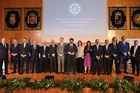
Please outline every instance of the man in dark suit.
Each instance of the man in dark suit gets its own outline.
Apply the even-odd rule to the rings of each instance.
[[[36,66],[35,70],[37,74],[39,71],[39,55],[40,49],[39,44],[38,46],[36,39],[35,41],[34,39],[33,44],[31,47],[31,55],[32,69],[32,73],[34,73],[34,68],[36,64]]]
[[[78,50],[77,51],[77,47],[76,44],[72,43],[75,41],[73,40],[75,39],[71,38],[69,40],[70,44],[69,42],[65,47],[65,52],[67,55],[67,65],[66,72],[69,72],[67,73],[71,72],[71,69],[74,75],[76,71],[76,54]]]
[[[111,62],[110,64],[111,60],[110,62],[112,53],[112,48],[109,44],[109,40],[106,39],[105,41],[105,45],[103,47],[103,55],[104,69],[104,73],[102,74],[107,74],[107,75],[111,74],[110,70],[111,66]]]
[[[2,67],[4,61],[5,63],[5,74],[8,74],[8,44],[6,43],[6,39],[4,38],[2,38],[0,45],[0,75],[2,75]]]
[[[129,44],[130,43],[126,42],[126,37],[124,36],[122,36],[122,40],[119,44],[120,53],[119,66],[118,64],[119,68],[119,73],[122,73],[120,71],[122,60],[124,63],[124,73],[128,74],[126,73],[128,73],[127,70],[127,63],[129,55],[128,56],[129,48]]]
[[[96,39],[95,41],[96,45],[94,45],[92,49],[93,53],[93,74],[96,74],[96,67],[98,71],[98,75],[100,75],[100,62],[102,58],[103,54],[103,49],[101,45],[99,45],[99,39]]]
[[[50,64],[50,72],[54,72],[52,71],[56,72],[56,68],[57,62],[56,63],[57,55],[57,45],[55,43],[54,39],[51,40],[51,45],[49,46],[49,50]]]
[[[140,55],[140,46],[138,44],[138,40],[135,40],[134,42],[134,46],[131,47],[130,52],[131,56],[132,70],[132,74],[135,74],[135,65],[137,68],[137,72],[136,76],[139,76],[139,69]]]
[[[15,42],[11,45],[10,50],[11,55],[12,59],[13,63],[12,61],[14,70],[12,73],[16,73],[16,65],[18,65],[18,73],[20,73],[20,61],[19,56],[20,58],[19,54],[20,46],[18,43],[18,39],[16,38],[15,37],[13,42]]]
[[[21,70],[20,74],[23,74],[24,70],[24,61],[26,64],[26,73],[29,74],[29,58],[30,46],[27,42],[27,39],[25,38],[23,38],[23,42],[20,46],[20,60]]]
[[[48,59],[49,49],[46,45],[47,42],[45,41],[43,41],[43,46],[40,47],[40,72],[45,72],[43,73],[47,72],[47,65]]]
[[[112,47],[112,51],[111,62],[111,66],[110,71],[112,74],[112,69],[113,61],[115,61],[115,64],[116,74],[119,74],[118,68],[119,56],[119,44],[117,42],[117,38],[115,37],[112,38],[112,43],[109,45]]]

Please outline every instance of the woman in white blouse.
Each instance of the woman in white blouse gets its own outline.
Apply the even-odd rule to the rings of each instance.
[[[82,41],[80,39],[77,43],[78,47],[77,46],[78,51],[76,57],[76,63],[77,71],[78,73],[82,73],[84,68],[83,65],[84,51],[84,47],[82,45]]]

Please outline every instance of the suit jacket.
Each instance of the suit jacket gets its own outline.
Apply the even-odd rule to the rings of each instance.
[[[127,58],[129,55],[128,56],[129,49],[129,43],[127,42],[126,41],[124,46],[123,42],[120,42],[119,45],[120,53],[120,57],[125,57],[123,53],[126,52],[127,52]]]
[[[138,46],[135,54],[136,60],[140,60],[140,46]],[[131,46],[130,52],[131,56],[132,59],[133,57],[132,56],[134,53],[134,46]]]
[[[30,50],[31,48],[31,59],[35,59],[33,58],[39,59],[40,47],[39,45],[36,45],[36,49],[35,50],[33,45],[32,44]]]
[[[57,46],[57,54],[63,54],[64,56],[64,52],[65,46],[67,44],[63,43],[62,47],[60,42]]]
[[[104,45],[103,48],[103,53],[104,57],[106,55],[108,55],[110,60],[111,57],[113,52],[112,53],[112,49],[111,45],[108,45],[108,49],[106,51],[106,45]]]
[[[30,46],[27,42],[25,47],[24,49],[24,44],[21,44],[20,47],[20,55],[23,54],[27,56],[28,58],[30,50]]]
[[[70,46],[70,43],[68,43],[65,47],[65,53],[68,54],[68,52],[72,52],[70,53],[75,52],[75,54],[74,54],[75,56],[78,50],[76,44],[73,43],[73,47]]]
[[[51,44],[49,47],[49,56],[52,57],[52,54],[55,54],[55,58],[57,55],[57,45],[55,43],[54,48]]]
[[[46,46],[45,52],[44,50],[44,46],[41,46],[40,49],[40,58],[43,58],[43,55],[47,56],[45,57],[48,58],[49,50],[50,49]]]
[[[118,55],[115,57],[119,58],[119,52],[120,52],[119,48],[119,44],[116,44],[116,48],[115,50],[114,46],[112,42],[110,45],[112,48],[112,58],[114,53],[115,54]]]
[[[102,57],[103,53],[103,49],[101,45],[99,45],[98,51],[96,45],[94,45],[92,49],[93,55],[93,59],[96,59],[96,56],[98,56]]]
[[[10,48],[10,53],[12,54],[13,53],[17,53],[18,55],[16,56],[19,56],[20,50],[19,52],[20,48],[20,45],[18,43],[15,47],[14,44],[12,44]]]
[[[8,58],[8,44],[6,42],[6,48],[4,47],[2,43],[0,43],[0,59],[7,58]]]
[[[91,45],[89,50],[88,51],[88,46],[85,46],[84,49],[84,55],[85,57],[86,53],[89,53],[92,58],[92,47]]]

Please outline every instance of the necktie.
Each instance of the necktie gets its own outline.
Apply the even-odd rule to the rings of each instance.
[[[4,47],[7,48],[6,43],[4,43]]]
[[[116,43],[114,43],[114,50],[116,50]]]
[[[134,55],[135,55],[137,48],[137,46],[135,46],[134,49]]]
[[[123,42],[123,43],[125,47],[125,42]]]
[[[99,46],[97,45],[96,46],[98,51]]]
[[[72,49],[73,45],[73,44],[71,44],[70,46]]]
[[[35,46],[34,44],[33,49],[36,50],[36,45]]]
[[[24,45],[24,49],[26,45],[26,44],[25,42]]]
[[[54,43],[53,46],[52,44],[53,48],[55,47]]]
[[[108,50],[108,45],[106,45],[106,50]]]
[[[63,43],[61,43],[61,48],[63,45]]]
[[[14,44],[14,48],[16,48],[16,44]]]

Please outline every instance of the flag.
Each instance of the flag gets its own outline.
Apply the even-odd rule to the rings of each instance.
[[[28,42],[28,43],[31,47],[31,42],[29,37]],[[31,57],[31,52],[29,50],[29,57]]]

